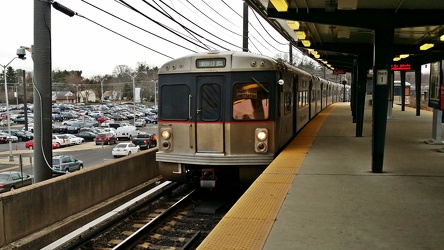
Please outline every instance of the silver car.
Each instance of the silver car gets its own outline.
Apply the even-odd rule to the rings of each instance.
[[[30,185],[33,183],[33,176],[22,172],[14,171],[6,171],[4,172],[0,172],[0,193],[6,192],[12,190],[22,187]]]

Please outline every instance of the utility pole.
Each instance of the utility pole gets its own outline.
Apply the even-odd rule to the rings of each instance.
[[[35,182],[40,182],[52,178],[52,150],[51,146],[52,138],[52,121],[51,117],[52,107],[52,99],[51,92],[52,92],[51,67],[51,3],[46,1],[34,0],[34,44],[32,50],[32,56],[34,64],[34,86],[36,90],[34,94],[34,156],[35,170],[34,174]]]

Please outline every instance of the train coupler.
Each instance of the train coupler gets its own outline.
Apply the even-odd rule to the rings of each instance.
[[[214,172],[214,169],[202,169],[202,172],[200,182],[200,187],[203,188],[215,188],[216,183],[216,179],[217,179]]]

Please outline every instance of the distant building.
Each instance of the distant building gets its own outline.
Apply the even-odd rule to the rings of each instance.
[[[61,103],[76,103],[76,98],[75,94],[70,91],[53,91],[52,94],[52,102]]]
[[[100,96],[96,96],[98,95],[92,90],[85,90],[83,91],[79,91],[78,94],[78,99],[80,103],[92,103],[96,102],[96,100],[100,99]]]
[[[112,100],[110,101],[116,100],[120,100],[121,98],[121,96],[119,92],[117,91],[112,90],[108,90],[103,93],[103,96],[104,100]]]

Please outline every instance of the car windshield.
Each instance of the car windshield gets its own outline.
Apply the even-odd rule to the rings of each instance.
[[[7,180],[9,176],[8,174],[0,174],[0,181],[3,182]]]
[[[119,144],[115,147],[118,148],[126,148],[127,146],[127,144]]]
[[[52,162],[53,165],[60,165],[61,159],[53,159]]]
[[[98,137],[106,137],[106,134],[98,134]]]

